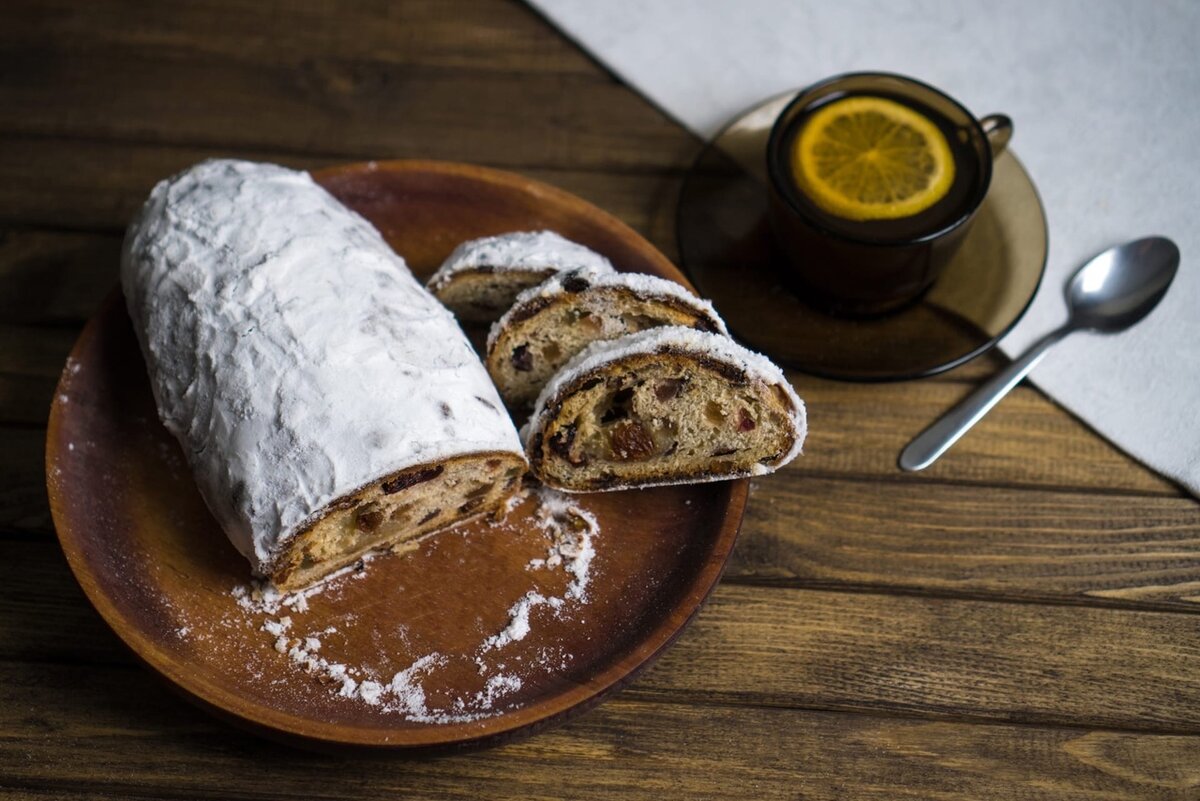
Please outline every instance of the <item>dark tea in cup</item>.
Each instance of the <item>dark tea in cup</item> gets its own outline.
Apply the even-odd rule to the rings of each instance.
[[[1008,118],[996,115],[981,123],[951,98],[921,83],[894,75],[867,73],[833,78],[800,93],[776,120],[768,146],[771,218],[774,235],[785,253],[791,282],[800,295],[833,312],[873,316],[905,306],[927,291],[959,245],[990,184],[993,152],[1001,151],[1012,129]]]

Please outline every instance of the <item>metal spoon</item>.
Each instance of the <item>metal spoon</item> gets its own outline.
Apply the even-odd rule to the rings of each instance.
[[[1069,315],[1067,322],[1035,343],[1019,358],[980,387],[955,408],[916,437],[900,454],[898,464],[903,470],[914,471],[928,467],[975,424],[1037,365],[1050,347],[1069,334],[1082,329],[1113,334],[1133,326],[1153,310],[1165,294],[1175,275],[1180,261],[1179,249],[1171,240],[1163,237],[1148,237],[1114,247],[1096,256],[1077,271],[1065,289]]]

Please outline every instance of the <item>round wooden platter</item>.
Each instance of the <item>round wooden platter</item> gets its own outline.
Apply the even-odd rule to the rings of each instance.
[[[569,599],[557,612],[545,604],[531,609],[529,635],[490,651],[480,645],[510,624],[514,605],[532,591],[561,598],[571,576],[561,570],[531,569],[531,561],[547,555],[547,534],[534,520],[535,499],[528,499],[499,524],[482,520],[428,538],[411,551],[377,556],[360,573],[334,581],[307,600],[307,609],[247,610],[233,594],[249,584],[247,563],[226,540],[195,488],[178,446],[158,421],[143,364],[120,294],[115,292],[82,332],[63,373],[50,415],[46,464],[50,503],[58,535],[72,570],[95,608],[138,657],[195,702],[235,723],[292,744],[327,749],[349,746],[433,750],[495,743],[566,719],[632,678],[680,633],[719,579],[740,525],[748,490],[746,481],[573,496],[599,522],[585,600]],[[608,256],[621,269],[655,274],[687,283],[670,262],[626,225],[573,195],[517,175],[466,165],[415,161],[349,165],[314,175],[330,191],[373,222],[420,276],[428,275],[461,240],[512,230],[553,229]],[[275,646],[277,637],[263,627],[287,615],[293,620],[286,636],[320,635],[320,657],[384,682],[427,655],[437,654],[435,667],[419,673],[425,709],[454,710],[456,701],[494,696],[480,717],[447,715],[426,723],[390,706],[342,696],[326,675],[308,673]],[[498,676],[509,677],[491,690],[486,683]]]

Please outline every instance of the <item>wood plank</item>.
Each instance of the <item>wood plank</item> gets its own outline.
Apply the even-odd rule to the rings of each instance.
[[[1100,599],[1150,608],[1200,609],[1200,504],[1189,498],[1114,499],[1084,493],[994,489],[982,494],[973,486],[926,486],[917,491],[909,484],[834,479],[754,480],[746,518],[726,578],[810,587],[866,587],[916,593],[952,594],[1094,604]]]
[[[517,77],[488,70],[420,66],[370,59],[367,54],[339,57],[247,47],[226,58],[165,44],[104,44],[89,36],[70,43],[54,38],[21,39],[0,43],[0,85],[0,133],[42,137],[99,138],[161,145],[169,143],[232,149],[269,149],[354,160],[405,156],[473,161],[516,167],[647,169],[683,168],[692,162],[701,144],[635,93],[603,76],[530,72]]]
[[[0,228],[0,324],[80,327],[95,311],[106,294],[118,281],[121,236],[117,233],[101,234],[82,232]]]
[[[74,327],[64,328],[53,328],[0,324],[0,374],[8,374],[25,377],[36,377],[57,379],[79,333]]]
[[[626,691],[633,697],[655,700],[780,706],[1095,727],[1200,733],[1200,615],[806,590],[723,583],[689,629],[658,664]],[[0,541],[0,662],[77,663],[126,663],[131,659],[85,603],[55,545],[47,541]]]
[[[947,380],[866,385],[837,382],[793,374],[793,382],[808,408],[810,429],[803,456],[783,471],[803,474],[876,476],[904,482],[916,492],[925,492],[934,481],[1036,488],[1084,488],[1101,492],[1131,492],[1182,497],[1177,486],[1142,467],[1028,384],[1020,386],[930,468],[918,473],[903,473],[895,466],[899,452],[914,436],[956,404],[974,388],[974,383],[961,384]]]
[[[1183,614],[739,586],[722,585],[694,625],[632,691],[657,698],[690,697],[733,702],[857,710],[1102,727],[1200,733],[1200,617]]]
[[[38,428],[19,428],[4,426],[0,428],[0,530],[37,533],[48,538],[53,529],[49,511],[45,483],[44,458],[46,431]]]
[[[241,150],[221,145],[210,147],[158,146],[92,141],[0,136],[0,225],[73,229],[117,233],[122,231],[156,182],[208,157],[236,157],[277,162],[298,169],[312,169],[353,160],[345,156],[308,157],[291,155],[275,150]],[[578,169],[554,169],[539,166],[516,171],[572,192],[610,212],[649,238],[670,257],[675,258],[673,210],[681,176],[674,173],[607,173]],[[422,156],[419,152],[388,151],[372,154],[376,158]],[[502,168],[503,164],[475,159],[465,152],[449,155],[452,160],[472,160]]]
[[[951,723],[792,710],[640,703],[618,698],[559,728],[518,743],[483,752],[437,759],[396,760],[393,755],[318,756],[299,753],[220,726],[127,669],[0,665],[0,774],[0,794],[36,791],[106,797],[371,799],[418,793],[422,798],[595,799],[658,797],[722,799],[794,799],[886,798],[1063,799],[1193,799],[1200,784],[1200,738],[1084,730]]]
[[[56,384],[56,379],[34,376],[17,376],[0,374],[0,425],[34,426],[39,428],[45,426]]]
[[[248,50],[280,57],[354,58],[400,65],[456,67],[498,72],[574,74],[605,78],[605,71],[523,4],[473,0],[405,0],[402,6],[387,0],[358,0],[353,3],[330,3],[323,0],[273,0],[251,3],[240,0],[202,0],[169,6],[132,0],[81,3],[76,0],[5,0],[5,26],[0,29],[0,45],[12,46],[35,39],[68,45],[95,44],[128,49],[169,48],[212,59],[240,59]]]

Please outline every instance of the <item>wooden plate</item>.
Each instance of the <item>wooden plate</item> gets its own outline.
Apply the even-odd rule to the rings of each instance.
[[[738,532],[747,495],[747,481],[580,496],[578,503],[600,522],[585,600],[569,604],[556,615],[547,605],[532,609],[528,636],[481,656],[480,643],[510,624],[512,607],[529,592],[561,593],[569,577],[560,570],[530,570],[530,561],[547,554],[546,535],[532,520],[532,500],[517,508],[502,526],[476,523],[431,538],[409,553],[379,556],[360,575],[341,580],[310,599],[302,614],[294,609],[265,617],[239,607],[232,591],[248,583],[248,566],[229,544],[199,497],[178,447],[157,419],[142,360],[120,294],[115,292],[82,332],[64,371],[50,415],[47,448],[47,482],[53,518],[71,568],[91,602],[114,631],[143,661],[204,708],[261,733],[299,745],[437,749],[495,742],[565,719],[630,679],[678,635],[718,580]],[[608,255],[620,269],[657,274],[686,284],[680,273],[647,242],[615,218],[570,194],[509,173],[447,163],[395,162],[338,167],[316,175],[330,191],[374,222],[419,275],[426,275],[463,239],[505,231],[550,228]],[[421,675],[429,709],[452,709],[454,699],[479,698],[486,677],[500,670],[520,678],[519,690],[509,684],[484,717],[430,723],[338,694],[337,687],[306,673],[275,647],[275,637],[262,624],[287,613],[295,620],[287,636],[323,631],[320,656],[332,662],[362,667],[385,681],[428,653],[440,654],[439,668]]]

